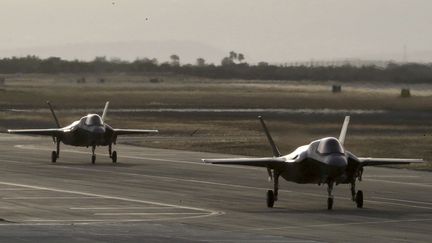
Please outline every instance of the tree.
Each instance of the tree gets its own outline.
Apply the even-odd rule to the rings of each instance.
[[[171,65],[174,66],[179,66],[180,64],[180,59],[178,55],[174,54],[170,56],[171,61]]]
[[[240,63],[241,62],[245,59],[244,54],[240,53],[237,55],[237,58]]]
[[[197,58],[196,63],[197,66],[200,67],[204,67],[206,65],[205,60],[206,59],[201,58]]]
[[[224,66],[229,66],[234,64],[234,61],[229,57],[224,57],[221,62],[221,65]]]
[[[258,66],[261,67],[268,67],[269,65],[269,63],[262,61],[258,63]]]
[[[237,53],[233,51],[230,51],[229,54],[229,58],[233,61],[237,59]]]

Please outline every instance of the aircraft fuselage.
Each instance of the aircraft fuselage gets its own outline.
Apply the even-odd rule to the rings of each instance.
[[[285,180],[303,184],[310,183],[318,184],[327,183],[330,181],[337,183],[350,183],[354,178],[358,169],[356,157],[348,151],[344,151],[342,147],[337,139],[330,137],[314,141],[308,145],[299,147],[292,153],[282,157],[292,162],[287,162],[283,168],[278,168],[279,173]]]
[[[67,145],[88,147],[91,146],[106,146],[112,144],[116,142],[116,138],[113,130],[111,126],[104,124],[100,118],[97,114],[91,114],[84,117],[68,126],[63,128],[63,132],[62,136],[58,138],[61,142]]]

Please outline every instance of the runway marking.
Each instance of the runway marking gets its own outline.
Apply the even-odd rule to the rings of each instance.
[[[37,191],[36,189],[32,189],[20,188],[0,188],[0,191]]]
[[[393,181],[377,179],[368,179],[368,181],[382,182],[386,183],[395,184],[403,185],[414,186],[423,187],[432,188],[432,185],[430,184],[425,184],[409,182],[403,182]]]
[[[77,170],[94,172],[103,173],[108,173],[124,175],[128,175],[141,177],[154,178],[166,180],[180,181],[206,184],[223,186],[227,187],[242,188],[251,189],[268,190],[268,188],[255,187],[242,185],[233,184],[229,184],[216,182],[205,181],[190,179],[185,179],[169,177],[161,176],[156,176],[140,174],[128,172],[126,172],[110,171],[101,169],[79,168],[65,165],[56,165],[49,168],[54,168],[59,169],[64,168],[72,170]],[[0,161],[14,163],[25,163],[23,162],[10,160],[6,160],[0,159]],[[288,190],[283,190],[283,191],[288,192],[293,192]]]
[[[432,202],[425,202],[419,201],[407,200],[397,199],[382,197],[378,197],[374,196],[371,198],[381,199],[393,201],[404,202],[419,204],[432,205]]]
[[[409,175],[366,175],[368,176],[363,176],[363,178],[368,178],[366,179],[373,178],[418,178],[421,176]]]
[[[432,218],[429,218],[425,219],[416,219],[396,220],[381,220],[375,221],[355,222],[336,223],[324,224],[319,224],[300,226],[289,226],[277,227],[257,228],[250,228],[250,230],[255,230],[259,231],[268,230],[289,229],[309,228],[322,227],[333,227],[337,226],[358,225],[378,224],[397,223],[418,222],[423,222],[432,221]]]
[[[191,164],[201,166],[208,166],[210,165],[204,163],[200,161],[195,162],[189,161],[178,160],[168,159],[155,158],[147,157],[132,156],[126,155],[122,155],[121,158],[125,158],[141,160],[148,160],[166,162],[172,163],[176,163]],[[263,168],[248,167],[232,165],[225,165],[217,164],[219,165],[212,164],[211,166],[229,168],[235,168],[245,170],[260,170]],[[40,150],[51,151],[51,149],[41,148],[37,148],[33,146],[35,145],[14,145],[14,147],[31,150]],[[67,149],[63,149],[65,150],[61,150],[61,152],[65,152],[83,154],[90,154],[87,152],[83,152],[75,150]],[[106,154],[96,153],[95,152],[96,155],[107,156]]]
[[[135,199],[127,198],[116,196],[111,196],[107,195],[76,191],[70,190],[66,190],[54,188],[50,188],[41,186],[37,186],[15,183],[0,181],[0,184],[3,185],[21,187],[34,189],[41,190],[46,190],[56,192],[67,193],[81,195],[91,197],[95,197],[107,199],[111,199],[123,201],[139,203],[156,205],[166,207],[170,207],[180,209],[185,209],[195,211],[199,211],[203,213],[173,218],[162,218],[150,219],[154,221],[159,220],[170,220],[200,218],[212,216],[220,215],[224,214],[224,212],[207,209],[194,207],[163,203],[144,200]],[[90,220],[76,220],[76,222],[107,222],[111,220],[102,220],[92,219]],[[49,219],[36,219],[40,222],[55,222]],[[75,220],[56,220],[62,222],[70,222]],[[144,219],[140,219],[133,222],[148,221]],[[23,220],[23,222],[36,221],[34,220]],[[131,222],[130,220],[122,221],[123,222]],[[120,219],[115,222],[121,221]],[[4,225],[10,225],[9,223]]]
[[[60,167],[65,168],[78,170],[93,171],[103,173],[109,173],[129,175],[144,177],[162,179],[167,180],[188,182],[205,184],[222,186],[238,188],[255,189],[262,190],[266,190],[269,188],[264,188],[247,186],[232,184],[205,181],[190,179],[185,179],[169,177],[159,176],[153,176],[133,173],[127,172],[114,172],[105,170],[93,169],[82,168],[78,168],[67,166],[56,166],[56,169]],[[366,202],[391,205],[402,206],[415,208],[428,209],[432,208],[411,205],[399,203],[395,203],[378,201],[370,200],[365,200]],[[376,181],[390,183],[394,183],[408,185],[413,186],[432,187],[432,185],[416,183],[408,183],[376,179],[368,179],[368,181]],[[280,191],[287,192],[294,192],[300,194],[313,196],[322,198],[326,197],[324,195],[318,194],[299,192],[280,189]],[[123,157],[130,158],[128,157],[143,159],[143,160],[147,159],[152,160],[151,158],[143,158],[128,156]],[[30,148],[27,146],[23,146],[22,149],[30,149],[34,150],[37,148]],[[68,151],[74,153],[86,154],[85,152],[73,151]],[[347,200],[351,201],[351,198],[341,198],[339,199]],[[186,162],[189,164],[199,164],[194,162]],[[172,160],[163,160],[166,161],[174,161]],[[175,161],[180,163],[183,161]],[[227,165],[222,167],[228,167]]]
[[[191,179],[176,178],[163,176],[156,176],[139,174],[127,172],[116,172],[98,169],[79,168],[68,166],[61,165],[63,166],[56,166],[51,168],[65,168],[75,170],[80,170],[96,172],[101,173],[108,173],[128,175],[151,178],[167,180],[174,181],[178,181],[203,184],[220,186],[238,188],[252,189],[259,190],[267,190],[268,188],[255,187],[242,185],[230,184],[215,182],[206,181]],[[426,209],[430,210],[432,208],[412,205],[400,203],[396,203],[380,201],[372,200],[365,200],[365,202],[373,203],[378,204],[385,204],[395,206],[400,206],[413,208]],[[326,198],[326,196],[324,195],[313,193],[301,192],[281,189],[278,191],[285,192],[290,192],[305,195],[317,197],[322,198]],[[338,197],[339,199],[351,201],[351,198],[342,197]]]
[[[130,216],[135,215],[192,215],[203,214],[201,213],[181,213],[183,212],[177,213],[143,213],[137,212],[135,213],[94,213],[94,215],[99,216],[117,216],[126,215]]]
[[[392,205],[408,207],[414,208],[425,209],[432,210],[432,207],[419,206],[415,205],[411,205],[400,203],[388,202],[372,200],[363,200],[366,202],[370,202],[378,204],[383,204]]]
[[[172,207],[168,207],[164,206],[162,207],[72,207],[68,209],[73,210],[125,210],[142,209],[173,209]]]
[[[105,198],[97,197],[62,197],[57,197],[54,196],[50,197],[5,197],[1,199],[8,200],[37,200],[54,199],[103,199]]]

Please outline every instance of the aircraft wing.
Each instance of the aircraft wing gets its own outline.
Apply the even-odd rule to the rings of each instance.
[[[286,159],[271,157],[268,157],[264,158],[239,158],[217,159],[203,159],[202,161],[205,163],[217,164],[234,165],[254,166],[257,167],[264,167],[273,169],[278,168],[285,166],[288,161],[284,160]]]
[[[8,130],[9,133],[17,134],[34,135],[39,135],[46,136],[57,137],[61,136],[63,132],[61,129],[55,128],[53,129],[24,129],[12,130]]]
[[[122,135],[139,134],[145,134],[158,133],[158,130],[151,130],[133,129],[113,129],[116,136],[117,135]]]
[[[423,159],[410,159],[392,158],[357,158],[359,159],[362,166],[371,166],[380,165],[399,164],[420,163],[425,162]]]

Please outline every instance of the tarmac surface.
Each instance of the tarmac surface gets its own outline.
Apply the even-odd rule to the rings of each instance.
[[[335,186],[335,202],[333,211],[326,210],[327,195],[325,186],[295,184],[281,180],[279,199],[271,210],[265,206],[265,192],[273,185],[267,181],[267,172],[261,168],[222,166],[203,164],[199,159],[225,157],[217,154],[146,148],[123,145],[114,146],[119,155],[118,164],[111,163],[105,147],[98,147],[96,165],[90,163],[90,149],[62,146],[60,158],[56,164],[50,163],[50,154],[54,146],[48,138],[17,136],[0,133],[0,242],[300,242],[432,242],[432,178],[429,172],[369,167],[365,169],[363,181],[357,187],[365,192],[365,204],[363,209],[357,209],[351,200],[348,185]]]

